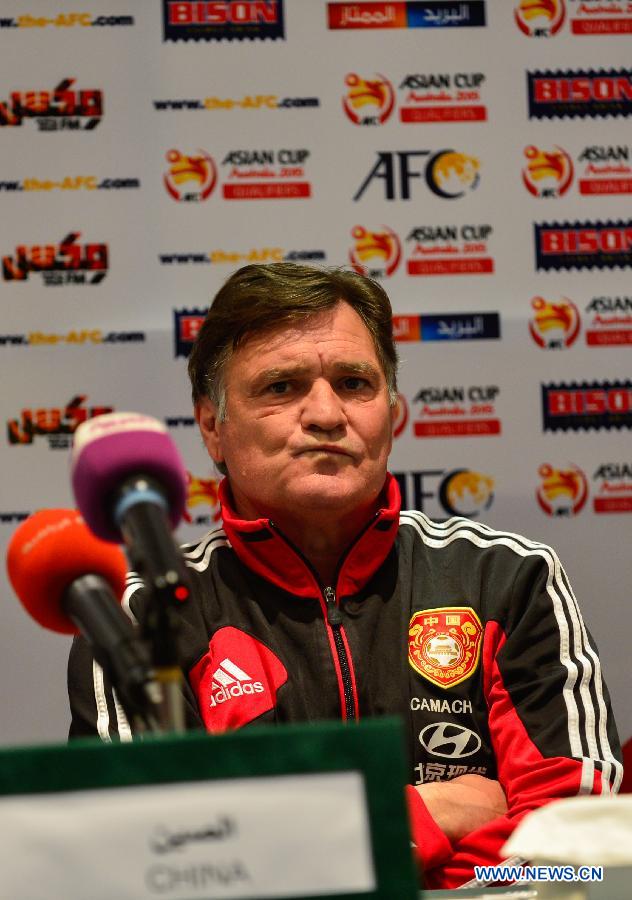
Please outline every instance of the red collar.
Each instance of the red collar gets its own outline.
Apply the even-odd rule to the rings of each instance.
[[[219,488],[219,498],[222,510],[223,528],[237,556],[248,568],[292,594],[303,597],[316,597],[321,595],[323,586],[307,560],[269,519],[243,520],[238,517],[232,506],[232,498],[228,479],[224,477]],[[398,483],[388,472],[383,491],[384,505],[368,522],[344,555],[335,586],[338,597],[353,595],[363,587],[383,563],[391,549],[397,533],[401,501]]]

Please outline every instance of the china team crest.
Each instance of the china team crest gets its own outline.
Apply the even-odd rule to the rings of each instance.
[[[408,660],[414,670],[437,686],[444,688],[449,688],[462,682],[472,675],[478,666],[483,629],[477,614],[470,607],[445,607],[417,612],[412,616],[409,627]]]

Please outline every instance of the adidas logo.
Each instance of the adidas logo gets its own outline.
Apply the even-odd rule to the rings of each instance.
[[[226,658],[220,664],[214,673],[211,688],[210,706],[214,707],[235,698],[264,692],[264,687],[260,681],[256,681],[230,660]]]

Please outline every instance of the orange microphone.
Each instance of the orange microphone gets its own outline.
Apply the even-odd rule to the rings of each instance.
[[[125,557],[119,547],[94,536],[76,510],[56,509],[36,512],[21,524],[12,536],[7,555],[7,567],[11,584],[27,612],[43,627],[60,633],[71,634],[82,633],[91,645],[95,658],[107,673],[129,718],[142,730],[155,727],[156,688],[147,651],[120,605],[124,589],[127,566]]]

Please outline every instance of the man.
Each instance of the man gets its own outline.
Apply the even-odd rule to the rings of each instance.
[[[408,791],[412,831],[428,886],[452,887],[471,879],[474,865],[496,863],[503,843],[522,816],[554,798],[616,790],[621,779],[620,752],[600,664],[559,561],[551,548],[459,518],[438,525],[419,512],[400,512],[397,483],[386,471],[397,401],[396,361],[389,300],[380,285],[353,273],[275,263],[241,268],[218,292],[199,335],[189,365],[196,416],[207,451],[225,477],[220,488],[223,527],[183,550],[193,579],[193,598],[182,606],[182,657],[190,722],[214,733],[251,724],[399,714],[405,722],[412,784]],[[73,719],[71,734],[126,732],[127,725],[109,693],[83,642],[76,641],[71,657],[69,681]],[[143,590],[133,581],[131,610],[142,617]]]

